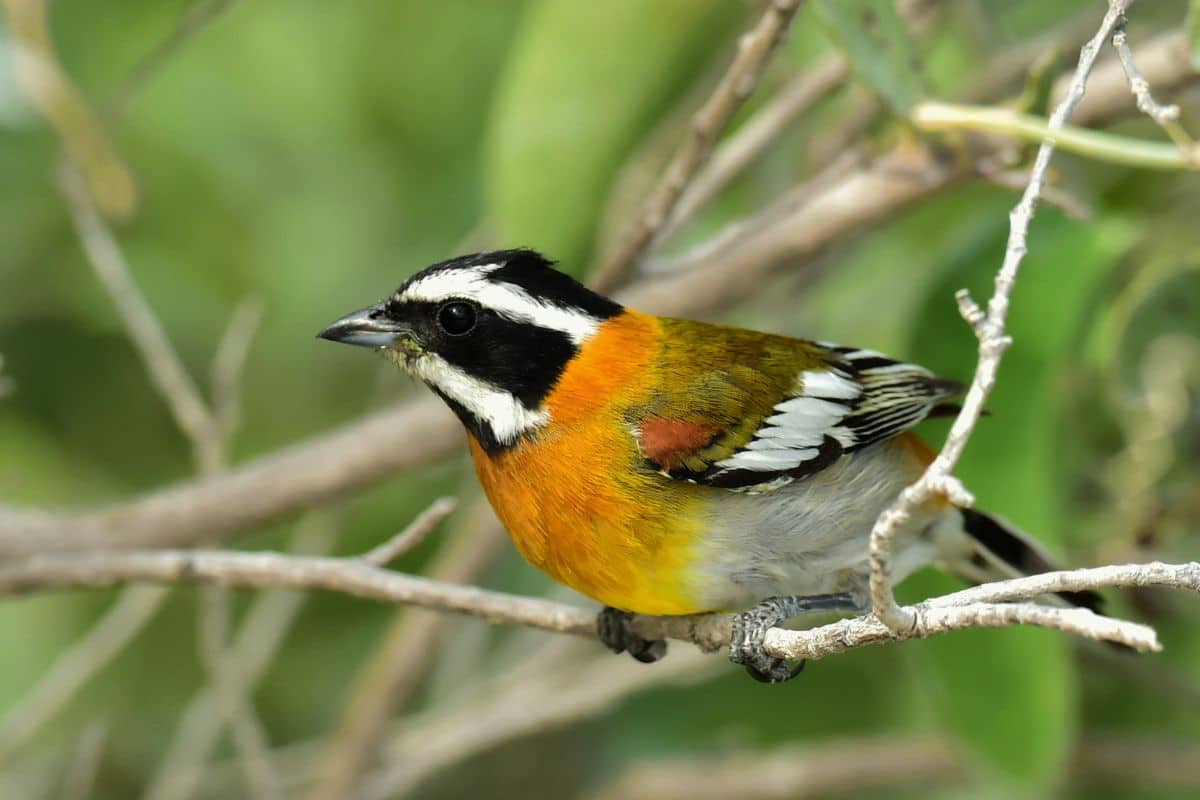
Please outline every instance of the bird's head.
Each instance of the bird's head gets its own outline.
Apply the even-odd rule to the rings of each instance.
[[[622,306],[585,288],[535,251],[521,249],[473,254],[438,263],[418,272],[383,301],[340,318],[319,333],[320,338],[373,348],[386,354],[410,374],[423,380],[446,402],[488,452],[506,448],[550,421],[545,400],[568,363],[605,320],[622,313]]]

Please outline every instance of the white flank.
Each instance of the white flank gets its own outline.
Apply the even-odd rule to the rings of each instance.
[[[457,298],[470,299],[515,321],[529,323],[548,329],[561,331],[570,337],[575,344],[579,344],[595,333],[599,323],[586,313],[539,301],[516,285],[489,280],[486,276],[503,265],[497,264],[484,265],[436,271],[409,284],[396,299],[402,302],[406,300],[436,302]]]
[[[436,355],[425,354],[412,361],[409,368],[419,377],[434,386],[490,426],[495,437],[503,444],[510,444],[518,439],[522,434],[546,424],[551,418],[546,410],[529,410],[514,396],[455,367]]]

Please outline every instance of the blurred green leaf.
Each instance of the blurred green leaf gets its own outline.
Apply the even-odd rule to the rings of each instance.
[[[720,43],[737,31],[737,5],[713,0],[616,0],[606,3],[569,3],[542,0],[532,3],[496,97],[486,151],[486,191],[491,219],[501,244],[534,246],[561,260],[563,268],[577,274],[584,268],[607,192],[623,160],[662,111],[662,106],[690,82],[699,67],[714,58],[730,56]]]
[[[815,0],[815,7],[833,37],[839,44],[862,79],[889,104],[897,114],[906,118],[911,107],[925,96],[924,81],[920,58],[904,24],[891,0]]]
[[[1046,208],[1035,223],[1007,326],[1016,343],[1007,355],[988,406],[992,413],[977,429],[958,472],[978,498],[980,507],[1009,519],[1058,552],[1064,539],[1066,493],[1071,482],[1061,469],[1060,448],[1056,445],[1058,382],[1062,364],[1074,356],[1092,294],[1133,240],[1133,229],[1117,218],[1087,227],[1067,221]],[[1025,786],[1052,787],[1070,750],[1077,721],[1077,679],[1066,638],[1058,633],[1023,629],[973,632],[932,639],[924,645],[933,690],[946,720],[996,771]],[[915,358],[940,374],[963,378],[975,358],[976,341],[959,317],[951,295],[966,283],[981,304],[990,293],[992,278],[1004,251],[1006,233],[1000,217],[995,236],[983,240],[977,251],[963,254],[959,269],[950,273],[928,297],[914,341]],[[932,593],[954,588],[949,580],[922,575],[921,588]]]

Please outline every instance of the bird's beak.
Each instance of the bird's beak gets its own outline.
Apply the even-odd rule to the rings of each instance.
[[[338,319],[318,333],[317,337],[332,341],[378,349],[393,347],[400,338],[411,339],[411,329],[406,325],[389,318],[384,312],[381,305],[375,305],[354,312]]]

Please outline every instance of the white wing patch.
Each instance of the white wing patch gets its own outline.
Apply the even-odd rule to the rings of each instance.
[[[409,283],[395,298],[398,302],[410,301],[439,302],[455,298],[470,299],[515,321],[529,323],[540,327],[563,332],[577,345],[594,334],[599,324],[596,319],[584,312],[541,301],[518,286],[488,279],[488,274],[504,266],[498,263],[445,269],[432,272]]]
[[[940,380],[922,367],[895,361],[874,351],[821,344],[832,352],[827,368],[801,372],[793,393],[773,407],[773,412],[747,445],[729,457],[714,463],[705,482],[751,492],[767,491],[832,463],[839,455],[895,435],[927,416],[933,408],[962,389],[954,382]]]

